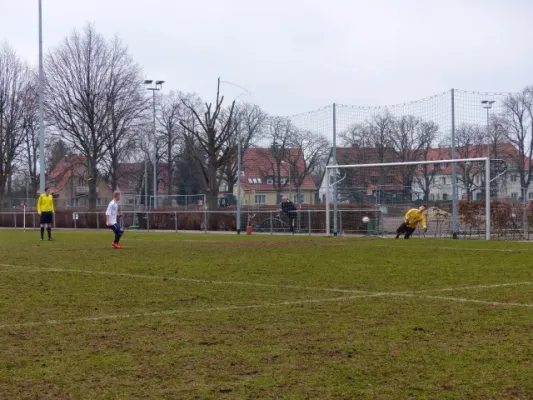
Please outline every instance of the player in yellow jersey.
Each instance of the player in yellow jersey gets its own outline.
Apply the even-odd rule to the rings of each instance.
[[[54,213],[54,203],[50,188],[45,188],[45,193],[41,194],[38,200],[37,207],[37,211],[40,216],[40,225],[41,241],[44,240],[44,231],[46,227],[48,235],[48,240],[52,242],[51,228],[52,228]]]
[[[397,230],[396,240],[403,234],[405,239],[409,239],[416,229],[419,224],[422,224],[423,229],[427,232],[427,227],[426,218],[424,214],[426,208],[423,204],[417,209],[412,209],[407,212],[404,219],[404,224],[403,222]]]

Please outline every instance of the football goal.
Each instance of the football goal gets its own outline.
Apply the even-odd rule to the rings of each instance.
[[[498,194],[507,190],[504,174],[495,167],[501,160],[496,160],[485,157],[471,158],[425,160],[404,162],[328,165],[326,169],[324,198],[326,209],[326,235],[336,236],[343,233],[339,228],[339,208],[346,204],[372,204],[380,213],[382,230],[386,233],[393,233],[407,210],[421,204],[426,205],[428,214],[432,213],[428,223],[432,225],[434,237],[456,237],[475,234],[491,241],[491,196],[496,199]],[[491,182],[491,167],[494,178]]]

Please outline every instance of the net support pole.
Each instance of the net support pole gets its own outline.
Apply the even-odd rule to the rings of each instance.
[[[236,228],[237,234],[241,234],[241,177],[242,171],[241,173],[242,168],[241,163],[242,165],[242,145],[241,138],[240,123],[239,121],[238,136],[238,158],[237,165],[238,163],[237,178],[237,213]]]
[[[326,217],[325,215],[326,223],[326,236],[330,236],[330,172],[328,168],[326,168],[325,178],[326,180],[326,196],[325,207]]]
[[[39,0],[38,6],[39,22],[39,95],[39,159],[40,193],[42,195],[45,191],[46,182],[45,161],[45,143],[44,120],[44,86],[43,55],[42,12],[42,0]]]
[[[457,240],[458,230],[458,197],[457,176],[457,172],[456,163],[453,162],[452,165],[452,237]],[[455,146],[456,142],[455,133],[455,92],[453,88],[451,90],[451,155],[451,159],[455,161],[456,155],[456,150]]]
[[[336,236],[338,235],[338,226],[337,215],[338,211],[337,200],[337,181],[338,177],[337,173],[337,169],[335,167],[334,172],[333,195],[333,206],[334,210],[333,215],[333,235]],[[336,105],[337,104],[333,103],[333,162],[336,167],[337,165],[337,157],[336,152],[337,148],[336,139]]]
[[[490,178],[490,159],[491,158],[487,157],[485,163],[485,180],[486,202],[486,240],[491,240],[491,202],[490,185],[491,187]]]

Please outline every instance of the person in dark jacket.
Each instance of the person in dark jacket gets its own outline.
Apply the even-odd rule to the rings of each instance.
[[[296,206],[286,197],[288,196],[284,196],[282,197],[281,208],[281,212],[287,216],[289,223],[290,230],[293,234],[295,231],[295,226],[294,228],[296,216]]]

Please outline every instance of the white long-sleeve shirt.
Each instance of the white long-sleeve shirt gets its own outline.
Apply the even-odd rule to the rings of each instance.
[[[109,222],[112,226],[113,225],[117,223],[118,211],[118,203],[113,199],[109,204],[105,215],[109,217]]]

